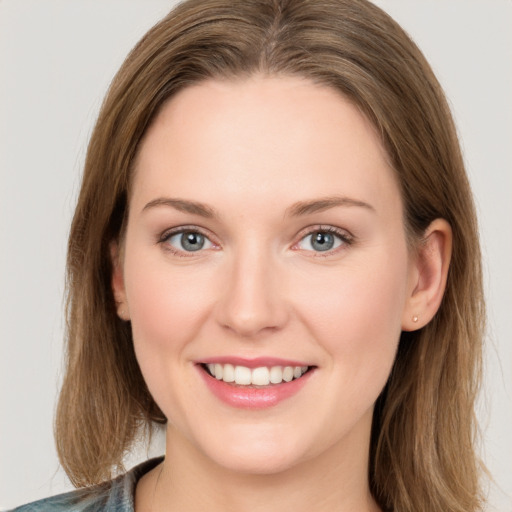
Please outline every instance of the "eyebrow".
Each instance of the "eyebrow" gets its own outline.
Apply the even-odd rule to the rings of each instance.
[[[363,201],[343,196],[334,196],[330,197],[326,197],[307,201],[300,201],[287,208],[285,216],[301,216],[324,211],[332,208],[341,206],[344,207],[359,207],[367,209],[375,213],[375,208],[371,205]]]
[[[375,209],[370,204],[360,200],[342,196],[334,196],[304,201],[300,201],[292,205],[286,209],[285,216],[297,217],[320,212],[336,207],[360,207],[375,212]],[[197,215],[206,218],[213,218],[218,216],[213,208],[203,203],[183,199],[162,197],[152,200],[145,205],[142,211],[143,212],[156,207],[164,206],[171,207],[179,211]]]
[[[209,218],[217,217],[215,211],[210,207],[202,203],[188,200],[173,198],[157,198],[147,203],[142,210],[143,212],[155,207],[166,206],[171,207],[179,211],[194,214],[202,217]]]

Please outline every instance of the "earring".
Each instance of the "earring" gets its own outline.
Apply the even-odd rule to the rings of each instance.
[[[412,319],[414,323],[418,322],[418,316],[414,315]]]

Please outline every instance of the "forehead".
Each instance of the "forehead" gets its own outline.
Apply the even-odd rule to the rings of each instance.
[[[335,90],[298,77],[255,77],[233,81],[210,80],[185,88],[164,105],[145,135],[138,155],[134,183],[134,199],[168,193],[208,202],[217,188],[222,187],[225,194],[246,194],[268,201],[278,200],[283,202],[308,198],[297,196],[345,194],[364,197],[376,204],[400,200],[394,174],[375,128],[356,106]]]

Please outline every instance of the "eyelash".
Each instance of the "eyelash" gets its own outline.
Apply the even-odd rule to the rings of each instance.
[[[186,251],[177,249],[167,243],[173,236],[179,235],[185,233],[193,233],[202,235],[207,240],[215,247],[219,245],[211,240],[211,236],[203,230],[193,225],[189,226],[182,226],[164,231],[158,238],[158,243],[162,245],[165,250],[179,257],[190,257],[196,255],[194,251]],[[203,252],[201,249],[196,252]]]
[[[310,226],[306,228],[299,233],[299,241],[292,246],[292,249],[301,250],[298,245],[309,236],[311,236],[316,233],[325,233],[335,235],[341,242],[340,246],[324,251],[316,251],[304,250],[305,252],[312,253],[310,257],[321,258],[325,258],[333,255],[353,244],[355,240],[353,235],[352,235],[345,230],[329,225],[316,225],[314,226]]]
[[[328,225],[317,225],[307,227],[299,233],[299,240],[292,245],[292,250],[302,250],[297,246],[308,237],[316,233],[325,233],[335,235],[341,242],[340,246],[324,251],[304,250],[304,252],[312,253],[312,257],[328,257],[349,246],[354,243],[354,237],[345,230]],[[177,249],[166,242],[174,236],[185,233],[193,233],[200,234],[212,244],[214,248],[218,248],[218,244],[211,240],[211,235],[207,234],[205,230],[193,225],[188,226],[182,226],[164,231],[158,238],[157,242],[162,245],[164,249],[179,257],[189,257],[194,256],[196,251],[186,251]],[[200,248],[197,253],[204,252]]]

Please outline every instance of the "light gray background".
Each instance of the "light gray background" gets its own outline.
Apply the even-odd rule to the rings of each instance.
[[[60,378],[63,329],[62,302],[66,238],[88,139],[105,90],[130,47],[175,3],[170,0],[0,0],[0,439],[0,507],[6,508],[71,488],[58,465],[52,437],[52,421]],[[489,332],[487,344],[485,388],[479,413],[483,430],[483,456],[497,484],[490,489],[492,505],[488,510],[512,511],[512,157],[512,2],[508,0],[378,0],[379,4],[395,17],[414,38],[432,64],[451,101],[463,145],[466,162],[478,204],[485,261],[486,290],[489,303]],[[129,459],[131,465],[147,455],[143,446]],[[150,453],[164,452],[161,442]]]

